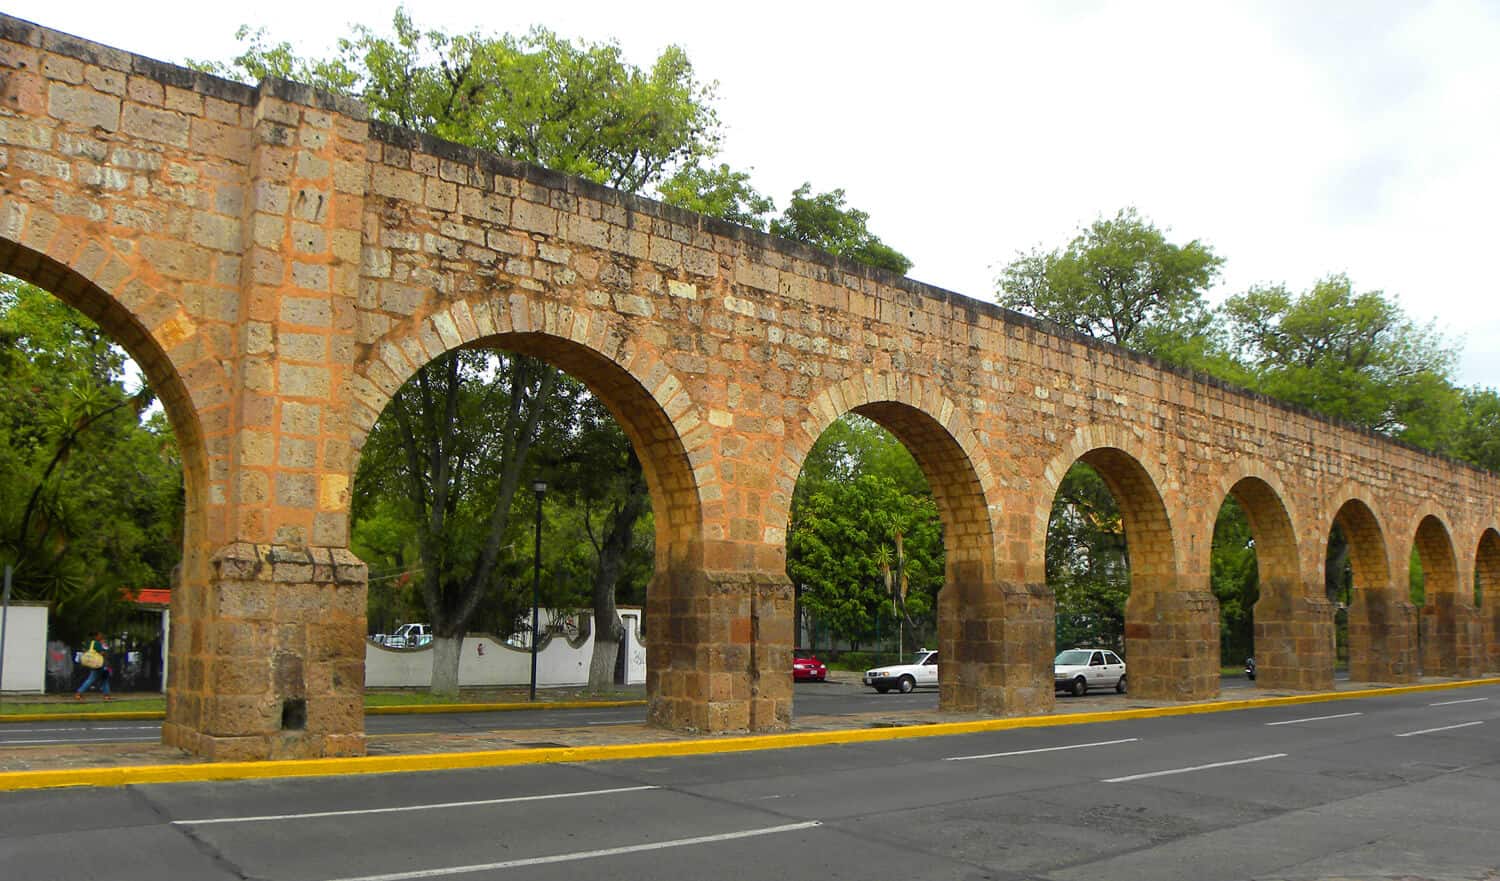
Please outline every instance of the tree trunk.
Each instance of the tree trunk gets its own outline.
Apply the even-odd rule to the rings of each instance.
[[[435,635],[431,644],[433,652],[433,664],[430,690],[432,694],[456,698],[459,692],[459,665],[463,641],[462,637],[439,636]]]
[[[609,611],[606,618],[601,618],[598,609],[595,610],[594,643],[589,672],[589,688],[593,691],[607,690],[616,683],[614,678],[623,641],[624,629],[611,595],[608,605]]]
[[[600,548],[593,584],[594,647],[590,665],[589,688],[596,691],[606,689],[614,684],[614,675],[624,635],[624,630],[616,608],[615,591],[626,553],[629,549],[636,522],[645,510],[649,497],[639,461],[632,450],[627,465],[629,475],[625,500],[611,515],[608,531]]]

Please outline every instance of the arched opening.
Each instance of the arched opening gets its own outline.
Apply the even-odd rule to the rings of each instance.
[[[945,581],[943,524],[931,486],[915,458],[900,440],[871,419],[851,412],[830,424],[812,445],[795,486],[787,535],[787,573],[793,584],[797,603],[798,656],[857,670],[917,663],[923,650],[937,648],[938,593]],[[935,663],[875,686],[880,693],[937,685]],[[819,691],[811,682],[797,689],[798,713],[818,712]],[[805,660],[794,671],[797,682],[820,676],[815,664],[809,674]]]
[[[1436,516],[1428,514],[1419,522],[1415,536],[1409,582],[1413,603],[1420,602],[1419,648],[1423,674],[1432,675],[1472,675],[1478,660],[1475,654],[1477,639],[1478,618],[1467,590],[1460,595],[1456,553],[1448,529]]]
[[[1363,682],[1406,681],[1415,675],[1415,610],[1394,592],[1383,530],[1373,512],[1362,500],[1350,499],[1338,509],[1331,527],[1327,566],[1336,573],[1335,584],[1340,581],[1344,567],[1348,566],[1348,646],[1350,679]],[[1333,544],[1335,527],[1343,543],[1343,551]]]
[[[1121,640],[1130,691],[1148,697],[1183,699],[1215,694],[1218,686],[1217,608],[1211,596],[1191,593],[1178,586],[1175,545],[1165,505],[1152,478],[1139,461],[1121,449],[1103,446],[1084,453],[1067,471],[1054,498],[1048,528],[1046,554],[1048,583],[1057,597],[1058,636],[1103,642]],[[1092,647],[1058,644],[1058,648]]]
[[[935,621],[936,644],[924,644],[939,651],[939,707],[951,711],[1003,713],[1037,709],[1036,688],[1017,685],[1021,636],[1010,645],[1009,629],[1016,621],[1008,618],[1005,599],[994,590],[994,542],[985,490],[973,458],[978,446],[960,419],[956,427],[930,414],[940,408],[902,400],[859,401],[864,387],[847,384],[826,394],[811,412],[828,414],[819,438],[828,437],[836,415],[855,427],[864,422],[877,426],[903,448],[892,459],[911,458],[917,474],[886,482],[892,507],[904,510],[907,519],[928,521],[922,528],[925,584],[909,583],[909,592],[920,588],[936,600]],[[882,556],[896,562],[889,515],[868,521],[885,534],[867,535],[862,543],[870,546],[870,593],[881,600],[888,597]],[[1026,656],[1028,679],[1041,674],[1045,651]],[[794,581],[802,582],[800,561],[788,561],[788,571]],[[919,648],[932,632],[931,624],[917,625]],[[797,461],[799,486],[809,457]],[[901,588],[893,567],[891,585],[898,593]],[[808,530],[792,521],[788,531]],[[880,470],[901,472],[887,463]],[[866,486],[867,492],[880,492],[879,486]],[[809,450],[817,439],[806,438]],[[799,588],[817,588],[799,583]]]
[[[1331,687],[1334,651],[1330,605],[1321,597],[1309,596],[1301,582],[1294,526],[1277,492],[1261,478],[1245,477],[1233,485],[1216,521],[1211,573],[1225,631],[1242,633],[1245,625],[1230,614],[1250,605],[1250,642],[1247,653],[1256,659],[1256,682],[1259,687],[1309,689]],[[1245,660],[1239,651],[1247,646],[1242,642],[1231,645],[1226,637],[1225,646],[1235,650],[1223,656],[1224,663],[1237,666]]]
[[[208,574],[205,452],[198,416],[176,365],[146,324],[172,317],[177,309],[160,295],[127,309],[119,300],[70,267],[15,242],[0,242],[0,348],[0,394],[5,400],[0,425],[0,469],[6,476],[0,492],[0,561],[14,567],[13,599],[48,603],[47,690],[75,688],[87,671],[74,667],[70,648],[80,648],[95,630],[105,633],[113,689],[154,690],[173,685],[167,653],[176,658],[189,642],[192,604]],[[170,589],[171,616],[161,613]]]
[[[752,718],[752,702],[734,699],[735,688],[709,687],[714,672],[743,679],[754,672],[746,654],[756,649],[752,633],[739,640],[715,629],[724,612],[705,603],[699,498],[692,467],[673,420],[632,371],[586,345],[550,333],[512,332],[478,338],[422,364],[405,363],[381,380],[395,389],[359,452],[352,533],[355,547],[385,565],[393,558],[372,548],[375,537],[404,550],[414,597],[433,632],[431,688],[444,694],[520,673],[527,683],[530,650],[562,652],[561,635],[595,646],[586,666],[593,687],[625,686],[644,678],[653,721],[670,727],[716,730],[770,727],[776,720]],[[616,607],[644,600],[644,636],[621,620]],[[480,665],[469,659],[471,683],[459,681],[461,651],[488,659]],[[385,599],[372,588],[372,626]],[[465,639],[489,641],[465,648]]]
[[[1477,551],[1475,566],[1475,602],[1481,621],[1482,650],[1480,654],[1481,672],[1500,672],[1500,532],[1491,528],[1485,530],[1481,537]]]

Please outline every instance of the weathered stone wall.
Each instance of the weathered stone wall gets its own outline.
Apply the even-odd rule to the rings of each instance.
[[[784,567],[791,494],[809,447],[833,420],[854,411],[880,422],[908,444],[933,486],[945,527],[948,579],[940,603],[944,709],[1005,713],[1049,709],[1054,602],[1043,573],[1047,516],[1062,475],[1080,459],[1098,468],[1124,510],[1133,580],[1126,635],[1134,691],[1191,699],[1217,690],[1217,606],[1207,588],[1214,515],[1231,493],[1247,508],[1261,554],[1262,595],[1255,632],[1267,686],[1321,688],[1332,680],[1331,607],[1322,596],[1324,548],[1336,520],[1351,537],[1356,576],[1350,631],[1356,678],[1409,679],[1423,660],[1447,673],[1495,663],[1493,612],[1475,613],[1473,585],[1500,570],[1500,553],[1479,554],[1480,538],[1500,522],[1496,477],[944,291],[595,185],[366,120],[362,107],[285,82],[247,88],[0,17],[0,268],[40,283],[97,319],[133,353],[162,397],[185,450],[190,511],[183,586],[174,609],[174,667],[189,670],[170,701],[169,738],[213,755],[358,752],[358,724],[326,671],[358,658],[357,643],[321,634],[311,599],[231,607],[249,592],[327,599],[326,579],[280,582],[246,574],[249,546],[256,560],[329,555],[347,546],[348,489],[362,443],[394,392],[422,364],[461,345],[496,345],[546,358],[589,384],[615,413],[642,458],[656,511],[658,571],[649,601],[652,718],[665,725],[714,731],[784,727],[790,717],[791,590]],[[219,629],[225,621],[271,626],[286,637],[251,643],[269,666],[248,680],[235,659],[244,628]],[[1421,614],[1402,601],[1412,549],[1442,571]],[[287,702],[306,696],[307,728],[273,728]],[[338,625],[358,634],[353,599]]]

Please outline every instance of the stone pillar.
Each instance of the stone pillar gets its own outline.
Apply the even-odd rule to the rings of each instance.
[[[1417,680],[1417,608],[1388,588],[1364,588],[1355,586],[1348,611],[1350,663],[1350,679],[1357,682],[1412,682]]]
[[[976,580],[945,584],[938,596],[940,709],[945,712],[997,715],[1028,715],[1052,712],[1055,705],[1052,664],[1055,635],[1055,597],[1043,584],[987,584]]]
[[[214,760],[257,760],[363,754],[363,637],[366,609],[366,569],[347,549],[299,549],[236,542],[213,557],[213,579],[201,595],[204,607],[195,610],[190,644],[180,656],[168,694],[168,718],[163,727],[163,741]]]
[[[1219,610],[1217,599],[1210,593],[1173,588],[1152,589],[1136,580],[1126,604],[1126,658],[1130,693],[1143,698],[1187,701],[1212,698],[1218,694],[1220,677]]]
[[[1335,650],[1335,608],[1325,597],[1301,594],[1299,586],[1286,583],[1262,584],[1261,595],[1254,608],[1254,647],[1257,666],[1256,687],[1316,691],[1332,690],[1334,684]]]
[[[223,443],[228,466],[210,476],[212,491],[227,496],[224,517],[209,532],[221,538],[212,562],[187,585],[173,636],[174,658],[163,740],[217,760],[362,754],[364,748],[362,704],[365,615],[365,569],[346,549],[351,461],[349,380],[354,358],[368,126],[360,106],[295,84],[271,80],[260,85],[251,117],[239,190],[240,222],[233,226],[240,254],[219,271],[239,274],[234,336],[225,341],[225,413],[209,444]]]
[[[1475,677],[1480,671],[1481,636],[1479,614],[1470,601],[1451,593],[1437,593],[1429,596],[1420,612],[1420,640],[1422,671],[1424,675],[1442,676]]]
[[[794,637],[794,590],[785,574],[754,572],[711,572],[679,565],[655,577],[647,591],[647,692],[650,697],[648,717],[651,724],[676,730],[714,733],[785,730],[790,724],[792,709],[792,657]]]

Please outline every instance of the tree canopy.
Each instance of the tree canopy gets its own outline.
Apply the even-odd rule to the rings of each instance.
[[[1234,357],[1247,369],[1251,386],[1269,395],[1433,449],[1444,446],[1463,402],[1449,382],[1457,354],[1430,325],[1418,325],[1394,301],[1378,290],[1356,294],[1347,275],[1331,275],[1298,296],[1280,285],[1256,287],[1226,300],[1221,310]]]
[[[0,563],[15,566],[14,588],[17,599],[51,602],[56,634],[71,640],[110,625],[124,589],[168,586],[181,552],[182,469],[171,432],[148,387],[127,388],[126,355],[91,321],[42,290],[12,278],[0,277],[0,475]]]
[[[805,183],[792,193],[791,201],[781,216],[770,221],[770,232],[775,235],[812,245],[837,256],[842,256],[903,275],[912,267],[912,261],[880,240],[868,227],[869,213],[845,207],[845,190],[837,189],[817,194],[812,193],[810,183]]]

